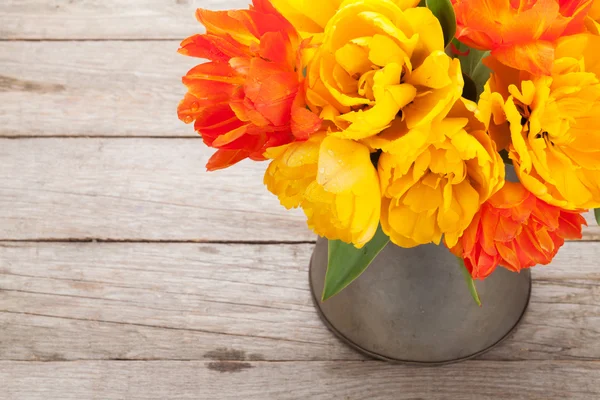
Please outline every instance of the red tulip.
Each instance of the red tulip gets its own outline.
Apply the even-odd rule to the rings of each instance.
[[[548,204],[538,199],[521,184],[506,182],[503,188],[494,195],[484,204],[460,239],[457,245],[451,249],[454,254],[464,259],[465,265],[474,279],[483,279],[491,274],[499,264],[514,272],[540,264],[549,264],[566,239],[582,238],[581,227],[587,223],[580,212],[565,210]]]
[[[192,123],[207,145],[218,149],[208,162],[207,169],[214,170],[227,167],[245,158],[264,160],[264,153],[268,148],[283,145],[296,140],[305,140],[320,127],[321,120],[305,107],[304,98],[301,52],[305,43],[301,42],[298,34],[291,24],[275,10],[267,0],[256,0],[249,10],[213,11],[199,9],[196,14],[197,18],[206,28],[207,33],[191,36],[183,41],[179,50],[181,54],[211,60],[192,69],[182,78],[189,91],[178,106],[178,116],[183,122]]]

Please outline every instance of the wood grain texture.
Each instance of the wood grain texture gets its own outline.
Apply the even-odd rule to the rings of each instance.
[[[109,341],[102,341],[103,336],[117,343],[118,358],[167,359],[201,359],[221,356],[219,352],[231,357],[239,350],[251,358],[272,359],[333,359],[351,357],[351,351],[341,346],[322,324],[314,310],[307,282],[307,264],[313,245],[254,245],[104,244],[78,244],[8,244],[0,250],[3,262],[0,278],[0,308],[5,331],[3,335],[19,342],[2,345],[2,358],[17,359],[72,359],[63,346],[71,341],[73,350],[79,358],[102,357],[116,358]],[[20,341],[19,332],[29,318],[28,331],[47,331],[45,335]],[[83,326],[82,332],[91,333],[91,337],[76,339],[76,332]],[[71,340],[56,340],[68,331],[72,331]],[[85,343],[94,342],[91,355],[86,353]],[[94,333],[84,321],[103,328]],[[50,333],[48,328],[58,329],[65,322],[65,331]],[[36,347],[27,349],[25,342]]]
[[[195,139],[146,139],[124,138],[115,139],[45,138],[41,139],[0,139],[0,240],[100,239],[140,241],[153,240],[182,241],[311,241],[316,237],[306,227],[304,214],[298,210],[289,211],[280,206],[277,199],[261,184],[266,163],[246,162],[229,169],[212,173],[205,172],[204,166],[212,151]],[[600,230],[594,221],[590,221],[590,227],[585,230],[585,239],[598,239]]]
[[[337,340],[320,321],[313,306],[308,285],[308,264],[312,249],[312,244],[273,245],[138,243],[20,243],[0,243],[0,359],[49,361],[66,360],[170,360],[301,361],[360,360],[364,358]],[[600,360],[598,337],[600,333],[600,274],[596,261],[600,255],[600,243],[568,242],[550,266],[534,268],[534,283],[531,304],[522,323],[511,338],[481,358],[490,361],[547,360]]]
[[[319,320],[309,293],[307,271],[314,235],[307,230],[301,211],[285,211],[261,183],[265,164],[249,163],[208,175],[203,168],[212,151],[204,147],[192,130],[177,119],[175,109],[185,90],[179,77],[201,60],[176,55],[179,40],[204,30],[193,18],[194,8],[244,8],[249,1],[197,0],[3,0],[0,6],[0,138],[0,213],[0,396],[1,400],[74,399],[333,399],[586,399],[600,399],[600,269],[600,242],[568,242],[550,266],[534,268],[531,305],[518,329],[506,342],[476,360],[441,368],[401,367],[368,360],[339,342]],[[589,213],[585,240],[600,240],[600,230]],[[79,242],[97,239],[118,243]],[[73,138],[26,138],[64,136]]]
[[[251,1],[247,0],[138,0],[125,2],[118,0],[3,0],[0,6],[0,39],[169,39],[181,39],[194,33],[203,31],[202,26],[196,21],[194,14],[197,7],[215,10],[223,9],[246,8]]]
[[[453,366],[437,368],[419,368],[390,365],[375,361],[333,362],[224,362],[220,363],[191,361],[101,362],[83,361],[79,362],[52,362],[44,363],[0,362],[0,379],[3,383],[3,398],[7,400],[43,400],[50,399],[73,400],[90,399],[163,400],[168,398],[185,399],[250,399],[262,400],[269,399],[346,399],[350,400],[375,399],[424,399],[499,400],[552,399],[591,400],[600,397],[600,362],[512,362],[509,367],[505,362],[473,361]]]
[[[145,41],[141,42],[102,41],[98,42],[0,42],[0,136],[180,136],[197,137],[192,127],[178,120],[176,113],[177,105],[186,90],[180,77],[201,60],[177,54],[178,41]]]
[[[229,169],[213,173],[206,173],[204,166],[212,151],[196,139],[0,139],[0,239],[20,239],[33,240],[44,239],[174,240],[211,241],[311,241],[316,237],[306,227],[304,214],[300,210],[287,211],[261,182],[266,163],[246,162]]]

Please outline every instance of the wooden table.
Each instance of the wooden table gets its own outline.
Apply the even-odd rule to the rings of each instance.
[[[0,6],[0,324],[0,400],[12,399],[237,399],[600,399],[600,232],[592,218],[583,242],[568,242],[550,266],[535,268],[532,303],[521,326],[510,340],[476,360],[439,368],[420,368],[391,365],[364,358],[341,343],[322,324],[311,304],[306,269],[314,240],[299,212],[286,212],[262,186],[263,163],[246,163],[222,172],[206,173],[203,167],[211,152],[175,115],[176,104],[185,91],[179,79],[196,61],[176,54],[179,40],[202,29],[192,17],[195,7],[221,8],[244,7],[245,1],[171,0],[3,0]]]

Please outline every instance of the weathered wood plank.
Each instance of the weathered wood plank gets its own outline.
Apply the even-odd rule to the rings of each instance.
[[[196,139],[122,139],[44,138],[40,139],[0,139],[0,240],[93,239],[129,240],[226,241],[305,241],[314,239],[305,224],[305,217],[300,210],[286,211],[262,185],[262,176],[266,163],[246,162],[229,169],[212,173],[204,173],[204,166],[212,151]],[[598,239],[600,230],[594,221],[585,231],[585,239]]]
[[[203,31],[202,26],[195,20],[194,13],[196,8],[219,9],[246,8],[251,1],[246,0],[139,0],[124,2],[117,0],[3,0],[0,6],[0,39],[178,39],[196,32]]]
[[[0,379],[3,383],[3,396],[6,400],[91,399],[163,400],[167,398],[188,399],[279,399],[412,399],[516,400],[525,399],[597,399],[600,395],[600,362],[511,362],[471,361],[449,367],[423,368],[397,366],[374,361],[330,362],[242,362],[154,361],[131,362],[105,361],[82,361],[78,362],[0,362]]]
[[[179,121],[176,114],[177,105],[185,92],[180,77],[201,60],[177,54],[178,41],[160,41],[122,42],[102,41],[98,42],[0,42],[0,136],[180,136],[197,137],[192,127]]]
[[[54,324],[61,324],[61,318],[142,327],[141,331],[157,340],[163,331],[174,330],[189,332],[186,342],[202,336],[195,344],[199,349],[191,353],[201,357],[221,347],[238,348],[234,343],[245,343],[247,354],[256,353],[251,347],[272,349],[267,357],[309,358],[334,352],[337,342],[322,325],[315,313],[308,290],[306,265],[295,265],[300,260],[307,264],[312,245],[277,246],[196,245],[179,247],[175,245],[101,244],[75,244],[56,247],[33,244],[28,247],[5,247],[1,249],[3,262],[0,286],[0,310],[10,313],[34,314],[55,317]],[[22,331],[10,322],[11,316],[5,316],[5,329]],[[22,250],[26,250],[31,263],[22,263],[17,257],[25,255]],[[28,343],[40,346],[39,340],[30,337]],[[182,337],[181,332],[167,332],[168,336]],[[312,350],[308,356],[300,348],[304,346]],[[17,350],[13,343],[3,352]],[[50,322],[37,318],[34,323],[46,324]],[[180,352],[189,345],[171,351]],[[156,358],[151,352],[145,358]],[[137,345],[130,349],[135,355]],[[162,342],[164,347],[173,342]],[[341,347],[341,354],[348,353]],[[232,345],[226,345],[232,339]]]
[[[0,139],[0,239],[66,239],[91,238],[125,240],[261,241],[301,241],[314,240],[314,236],[306,227],[304,215],[300,210],[288,211],[279,204],[277,198],[268,192],[261,182],[266,163],[247,162],[230,169],[214,173],[205,172],[204,166],[212,151],[195,139],[63,139]]]
[[[307,269],[312,248],[311,244],[281,245],[180,244],[155,243],[0,243],[0,360],[154,360],[158,359],[187,360],[229,359],[246,362],[253,359],[284,361],[297,360],[359,360],[363,358],[338,341],[319,320],[312,303],[308,286]],[[531,305],[521,325],[510,339],[482,357],[487,360],[600,360],[600,273],[596,261],[600,254],[600,243],[571,242],[566,244],[551,266],[534,268],[534,285]]]

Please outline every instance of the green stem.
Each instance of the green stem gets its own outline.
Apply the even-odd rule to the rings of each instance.
[[[474,300],[479,307],[483,306],[482,305],[481,301],[477,292],[477,290],[473,279],[471,275],[466,267],[462,258],[457,258],[459,262],[459,264],[462,270],[463,274],[471,295]]]

